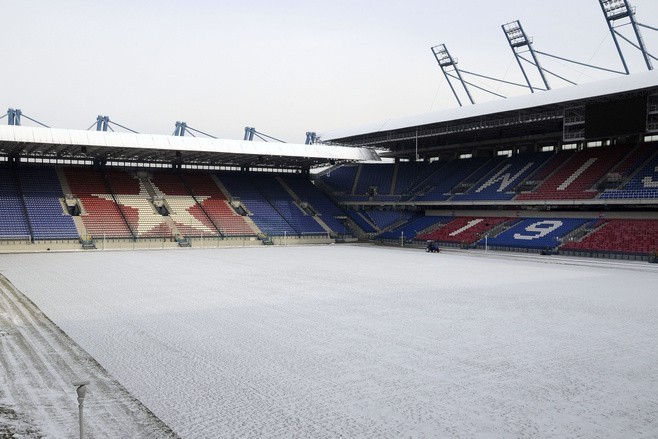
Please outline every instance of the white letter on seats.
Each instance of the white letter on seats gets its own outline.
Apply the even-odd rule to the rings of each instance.
[[[525,235],[520,233],[516,233],[513,235],[514,239],[521,240],[532,240],[540,238],[545,236],[549,234],[557,229],[563,225],[563,222],[558,220],[544,220],[532,224],[525,228],[525,231],[535,233],[534,235]]]
[[[476,219],[469,221],[466,225],[450,233],[449,236],[455,236],[470,228],[471,228],[483,221],[483,219]]]
[[[642,179],[643,187],[646,188],[658,188],[658,181],[654,181],[652,177],[653,176],[647,176]],[[658,165],[657,165],[654,170],[657,174],[658,172]]]

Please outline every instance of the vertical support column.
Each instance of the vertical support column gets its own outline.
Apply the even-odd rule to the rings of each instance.
[[[105,116],[99,115],[97,118],[96,130],[99,131],[107,131],[108,127],[109,120],[109,116]]]
[[[244,140],[247,141],[253,141],[254,135],[256,131],[257,130],[253,127],[245,127],[245,131]]]
[[[9,108],[7,112],[8,118],[8,125],[16,126],[20,126],[21,124],[21,119],[22,111],[19,109],[15,109]]]
[[[177,121],[175,125],[175,129],[174,136],[184,136],[187,129],[187,125],[186,122],[183,122]]]

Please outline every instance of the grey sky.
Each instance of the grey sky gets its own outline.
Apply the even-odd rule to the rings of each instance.
[[[412,0],[394,2],[337,0],[330,2],[298,1],[190,1],[65,1],[25,0],[21,2],[5,2],[2,15],[4,68],[0,74],[0,111],[13,106],[53,127],[86,129],[101,113],[140,132],[170,134],[177,119],[222,138],[242,138],[245,125],[290,142],[304,142],[304,132],[330,130],[457,106],[429,48],[444,42],[463,69],[515,81],[523,80],[499,25],[519,19],[539,50],[569,58],[622,69],[597,0],[496,0],[426,1]],[[612,75],[542,58],[544,66],[581,83]],[[632,0],[639,21],[658,28],[658,3],[654,0]],[[623,43],[633,73],[645,70],[638,51]],[[643,36],[651,52],[658,57],[658,32],[643,28]],[[525,91],[487,84],[506,95],[519,94]],[[551,77],[554,88],[567,85]],[[481,93],[475,97],[481,102],[491,98]]]

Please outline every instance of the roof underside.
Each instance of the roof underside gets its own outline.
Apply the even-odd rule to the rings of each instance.
[[[311,145],[171,136],[90,131],[17,126],[0,126],[0,155],[52,159],[69,159],[153,163],[255,167],[307,168],[332,163],[348,161],[379,160],[379,156],[373,151],[368,149],[317,144]]]
[[[592,102],[610,100],[618,97],[658,92],[658,70],[644,73],[506,99],[437,112],[386,121],[382,123],[345,130],[322,133],[321,138],[326,143],[376,148],[390,151],[382,156],[404,157],[415,154],[416,148],[423,156],[447,150],[453,150],[465,147],[496,145],[502,141],[553,141],[562,139],[565,112],[570,108]]]

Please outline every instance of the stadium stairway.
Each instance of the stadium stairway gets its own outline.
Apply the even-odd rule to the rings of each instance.
[[[186,189],[195,202],[198,209],[203,215],[202,216],[208,220],[212,225],[219,235],[223,237],[224,234],[218,225],[213,218],[209,213],[204,206],[204,200],[200,200],[199,196],[195,195],[195,193],[187,182],[183,175],[179,175],[180,180],[183,185]],[[207,198],[204,195],[203,198]]]
[[[351,195],[355,195],[356,193],[362,170],[362,164],[358,164],[356,168],[356,171],[353,183],[349,193]]]
[[[337,235],[348,235],[346,227],[341,220],[345,218],[346,214],[330,196],[318,188],[317,183],[321,180],[315,179],[315,183],[305,176],[294,174],[287,174],[282,177],[297,196],[311,208],[315,212],[316,218],[321,220],[325,225]]]
[[[79,236],[83,239],[91,239],[91,235],[89,234],[85,225],[81,217],[79,216],[74,216],[72,217],[74,226],[75,226]]]
[[[179,175],[171,172],[160,171],[152,173],[149,179],[153,187],[156,197],[162,200],[170,218],[173,222],[178,232],[177,236],[191,237],[192,236],[218,236],[220,234],[216,226],[211,220],[203,209],[199,206],[198,201],[191,193],[189,189]]]
[[[410,181],[406,188],[399,188],[400,194],[412,195],[421,192],[423,188],[429,186],[433,180],[435,175],[449,162],[447,161],[436,161],[438,162],[433,162],[425,166],[420,170],[417,173]]]
[[[137,176],[139,180],[142,184],[148,195],[155,199],[156,196],[156,192],[150,180],[149,180],[148,176],[149,175],[144,172],[139,172],[138,171]]]
[[[210,214],[217,214],[217,222],[225,234],[246,235],[251,235],[255,236],[263,234],[251,217],[252,213],[240,200],[234,200],[228,190],[215,174],[211,174],[210,179],[215,185],[212,189],[219,189],[219,192],[215,193],[211,190],[211,199],[216,199],[226,205],[229,209],[224,209],[224,207],[212,209],[208,209]],[[226,228],[222,225],[226,222]],[[239,217],[239,221],[235,220]]]
[[[13,175],[16,185],[18,191],[19,199],[19,205],[24,216],[27,227],[28,233],[33,241],[35,237],[35,232],[26,204],[24,190],[23,192],[21,181],[15,168],[12,168],[11,171]]]
[[[161,237],[167,234],[167,230],[164,222],[163,217],[153,204],[153,199],[146,188],[144,184],[136,173],[124,171],[109,170],[105,173],[113,193],[114,197],[131,228],[136,238],[145,237]]]
[[[66,178],[66,176],[63,170],[63,168],[59,166],[55,168],[62,192],[65,196],[70,196],[72,193],[71,189]]]
[[[72,195],[77,200],[81,211],[80,216],[86,229],[86,236],[97,238],[105,236],[113,238],[133,238],[134,236],[128,225],[115,200],[110,194],[111,190],[100,172],[89,168],[67,167],[62,170]]]
[[[286,192],[292,197],[294,201],[297,205],[317,222],[325,231],[329,235],[334,233],[331,229],[319,216],[315,214],[316,210],[310,205],[304,210],[304,202],[300,198],[283,179],[279,175],[275,179],[279,182]]]

